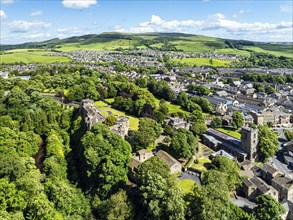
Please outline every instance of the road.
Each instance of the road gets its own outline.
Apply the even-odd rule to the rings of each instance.
[[[293,171],[289,169],[287,165],[281,161],[278,154],[274,156],[271,160],[272,165],[279,171],[292,178],[293,178]]]

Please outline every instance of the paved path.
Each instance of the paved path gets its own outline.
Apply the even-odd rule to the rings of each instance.
[[[231,200],[233,203],[239,207],[244,207],[246,206],[252,209],[257,206],[256,205],[256,204],[252,202],[245,198],[241,197],[238,196],[238,199],[235,198],[231,198]]]
[[[185,172],[183,172],[181,177],[179,177],[179,180],[190,179],[192,180],[200,185],[201,185],[201,182],[198,176],[196,174],[198,173],[187,171]],[[189,173],[193,173],[195,175],[193,175]]]

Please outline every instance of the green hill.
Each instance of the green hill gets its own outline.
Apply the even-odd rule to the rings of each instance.
[[[88,50],[102,51],[107,50],[143,48],[149,48],[161,50],[168,50],[198,53],[237,54],[235,55],[249,56],[250,52],[254,51],[267,53],[279,56],[293,57],[293,43],[264,43],[241,40],[231,40],[205,36],[179,33],[148,33],[140,34],[122,33],[110,32],[112,33],[93,34],[80,36],[76,36],[64,39],[60,39],[56,38],[41,42],[33,42],[15,45],[0,45],[0,58],[3,63],[20,61],[28,63],[42,61],[43,58],[48,62],[58,61],[58,57],[50,57],[47,61],[42,54],[57,51]],[[17,59],[20,57],[24,57],[26,53],[28,59]],[[69,61],[64,59],[64,62]]]

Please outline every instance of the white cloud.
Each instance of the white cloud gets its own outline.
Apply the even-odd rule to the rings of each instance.
[[[9,24],[8,23],[8,27],[11,32],[27,32],[37,28],[40,29],[44,29],[49,28],[52,24],[48,22],[33,20],[35,21],[26,21],[20,20],[16,20]]]
[[[3,19],[7,18],[7,17],[4,11],[2,10],[0,10],[0,18],[5,18]]]
[[[62,2],[63,6],[67,8],[78,9],[83,9],[88,8],[93,5],[96,5],[97,4],[97,0],[63,0]]]
[[[11,4],[15,1],[13,0],[1,0],[0,2],[4,4]]]
[[[134,33],[149,32],[160,32],[164,31],[173,32],[178,31],[188,33],[195,33],[205,35],[209,35],[223,38],[227,38],[244,39],[251,40],[270,41],[277,38],[276,36],[283,36],[284,41],[292,41],[292,32],[293,22],[289,21],[282,21],[277,23],[259,22],[239,22],[233,19],[229,19],[224,15],[220,13],[215,14],[208,17],[210,18],[205,21],[195,20],[171,20],[167,21],[163,19],[156,15],[152,15],[150,21],[146,21],[142,22],[136,27],[131,27],[125,31],[124,27],[120,32],[130,32]],[[248,12],[248,10],[242,10],[237,13],[240,14],[244,14]]]
[[[292,2],[285,4],[280,6],[280,8],[281,12],[290,13],[292,13],[293,9],[292,10],[293,6]]]
[[[32,16],[40,16],[44,13],[40,10],[32,12],[29,14]]]
[[[224,19],[225,17],[223,14],[219,13],[215,14],[214,14],[210,17],[217,19]]]
[[[152,15],[151,19],[151,23],[155,25],[160,25],[165,22],[158,16],[154,15]]]

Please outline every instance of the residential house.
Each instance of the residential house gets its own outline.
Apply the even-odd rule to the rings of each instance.
[[[293,181],[291,178],[284,176],[286,175],[278,174],[277,176],[272,179],[272,185],[279,193],[279,200],[281,201],[285,199],[291,201],[289,202],[293,202]]]
[[[278,191],[272,187],[270,186],[261,179],[257,177],[251,177],[253,178],[248,178],[243,180],[243,184],[242,189],[245,194],[246,197],[253,200],[258,196],[261,195],[270,195],[277,200],[278,200]]]
[[[156,154],[156,156],[165,160],[168,164],[171,170],[171,172],[172,174],[182,172],[182,166],[180,162],[179,162],[169,154],[166,152],[162,150],[159,150]]]

